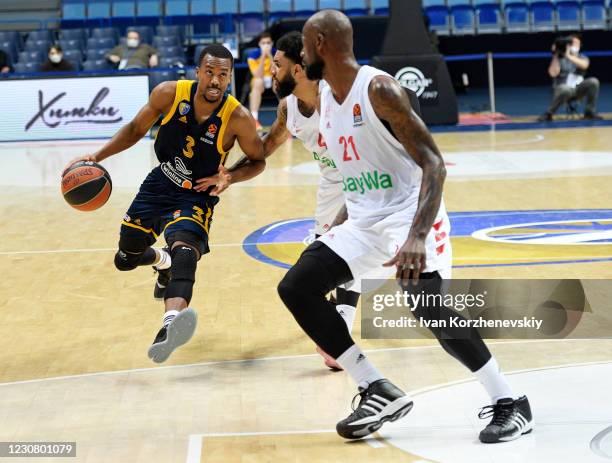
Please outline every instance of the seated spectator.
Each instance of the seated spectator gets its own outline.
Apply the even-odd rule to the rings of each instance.
[[[117,65],[118,70],[154,67],[158,65],[158,57],[157,52],[154,48],[147,44],[141,43],[140,38],[140,34],[136,31],[132,30],[128,30],[126,41],[126,45],[118,45],[105,55],[107,60]]]
[[[74,66],[69,62],[63,59],[63,55],[61,46],[57,44],[49,46],[48,53],[48,60],[41,64],[39,68],[40,72],[69,71],[75,71]]]
[[[249,54],[247,61],[252,77],[249,98],[249,108],[257,124],[257,129],[261,128],[258,118],[258,112],[261,105],[262,95],[266,89],[272,88],[272,75],[270,71],[273,57],[276,51],[273,47],[273,41],[270,33],[265,32],[260,35],[258,44],[260,48]]]
[[[11,71],[10,65],[9,61],[8,56],[4,51],[0,50],[0,73],[7,73]]]

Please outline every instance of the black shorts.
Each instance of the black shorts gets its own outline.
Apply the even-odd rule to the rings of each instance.
[[[172,183],[161,171],[159,167],[155,167],[148,175],[140,187],[139,191],[128,210],[123,220],[120,233],[122,237],[136,236],[146,236],[149,245],[154,244],[162,232],[169,246],[176,241],[185,241],[199,249],[201,255],[209,252],[208,238],[214,207],[218,202],[218,198],[212,197],[207,194],[181,188]]]

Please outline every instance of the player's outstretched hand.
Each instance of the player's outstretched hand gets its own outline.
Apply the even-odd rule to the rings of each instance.
[[[196,184],[193,189],[200,192],[205,190],[211,186],[216,185],[210,193],[211,196],[218,196],[230,186],[232,178],[231,174],[223,165],[219,165],[218,174],[208,177],[196,180]]]
[[[74,164],[77,162],[83,161],[87,161],[96,162],[95,156],[91,155],[84,155],[86,156],[81,156],[73,159],[66,165],[62,171],[61,175],[63,176],[66,171],[67,170]]]
[[[415,285],[418,283],[420,274],[425,267],[426,263],[426,252],[424,239],[409,237],[392,259],[382,265],[388,267],[395,265],[397,269],[396,274],[396,278],[402,287],[406,287],[411,280]]]

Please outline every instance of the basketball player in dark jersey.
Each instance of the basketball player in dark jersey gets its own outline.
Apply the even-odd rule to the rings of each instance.
[[[156,363],[165,361],[174,349],[187,342],[196,330],[197,314],[189,305],[195,280],[197,262],[203,254],[209,252],[208,237],[214,207],[219,200],[218,192],[232,183],[248,180],[262,172],[265,167],[262,142],[257,134],[255,121],[248,110],[232,96],[226,93],[233,67],[233,56],[223,45],[214,44],[205,48],[200,55],[196,81],[183,80],[160,83],[152,92],[149,101],[138,114],[96,153],[73,160],[70,164],[82,160],[99,162],[132,146],[145,135],[160,116],[164,115],[154,146],[160,164],[148,174],[122,222],[118,249],[114,262],[118,270],[127,271],[137,267],[153,265],[159,273],[154,292],[155,297],[165,301],[163,325],[148,352],[149,357]],[[229,151],[237,140],[248,161],[240,168],[230,173],[223,167]],[[163,232],[168,246],[162,250],[151,247]],[[209,178],[208,187],[195,189],[196,179]]]

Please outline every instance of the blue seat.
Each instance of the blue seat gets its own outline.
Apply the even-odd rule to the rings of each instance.
[[[582,21],[584,30],[599,29],[606,29],[606,7],[603,0],[584,0],[582,4]]]
[[[294,16],[301,17],[308,17],[314,14],[317,9],[316,0],[294,0],[294,8],[293,12]]]
[[[19,52],[18,57],[18,62],[31,62],[40,63],[45,60],[45,52],[38,50],[36,51],[27,51]]]
[[[389,15],[389,0],[372,0],[371,5],[372,5],[372,9],[375,15]]]
[[[132,26],[127,29],[127,31],[133,31],[138,32],[140,36],[140,40],[144,43],[148,44],[152,44],[153,38],[153,30],[151,26]]]
[[[475,29],[474,9],[470,6],[464,5],[458,5],[450,8],[451,18],[451,30],[454,35],[473,34]]]
[[[47,50],[51,43],[49,40],[29,40],[26,42],[25,49],[26,51]]]
[[[137,0],[136,7],[136,22],[139,24],[144,24],[155,25],[159,23],[160,19],[163,15],[162,0]]]
[[[23,72],[39,72],[40,64],[41,63],[27,62],[18,62],[20,63],[15,63],[13,66],[14,72],[22,73]]]
[[[177,37],[179,45],[183,43],[185,38],[185,27],[181,25],[160,25],[156,27],[156,37],[169,37],[173,36]]]
[[[533,31],[554,31],[556,26],[554,4],[544,1],[538,1],[531,4],[530,7],[532,19]]]
[[[189,20],[189,0],[165,0],[165,18],[168,24],[186,24]]]
[[[429,26],[430,30],[435,31],[440,35],[448,35],[450,32],[450,17],[448,7],[441,5],[439,6],[431,6],[425,8],[425,13],[429,20]]]
[[[185,54],[181,46],[162,46],[157,48],[156,48],[161,57],[175,57],[177,56],[184,57]]]
[[[63,55],[65,59],[71,62],[77,62],[80,64],[83,60],[83,56],[81,51],[79,50],[63,50]]]
[[[344,0],[344,13],[348,16],[364,16],[368,14],[368,6],[366,0]]]
[[[191,0],[190,8],[191,16],[189,22],[193,23],[193,30],[195,34],[214,35],[217,33],[218,25],[218,18],[215,12],[213,0]]]
[[[186,61],[184,56],[168,56],[166,57],[161,57],[159,60],[159,66],[162,67],[174,67],[178,65],[179,63],[183,65],[184,67],[185,61]]]
[[[185,69],[185,78],[188,80],[197,80],[196,69],[195,67],[188,67],[186,68]]]
[[[149,72],[149,89],[151,90],[161,83],[166,81],[177,80],[178,76],[177,72],[174,70],[154,70]]]
[[[64,29],[59,31],[59,35],[60,39],[73,40],[81,40],[84,44],[88,35],[89,31],[85,29],[79,28],[72,29]]]
[[[82,25],[84,24],[87,17],[86,4],[86,0],[62,0],[61,8],[62,12],[62,16],[61,23],[62,27],[68,27]]]
[[[501,33],[502,29],[501,11],[498,4],[483,4],[475,7],[476,15],[476,29],[478,33]]]
[[[16,45],[15,42],[11,41],[0,41],[0,49],[9,55],[8,58],[9,62],[13,62],[14,60],[18,55],[18,50]],[[31,51],[39,51],[35,49]]]
[[[581,16],[580,13],[580,4],[576,1],[565,0],[556,2],[557,14],[557,22],[558,30],[573,30],[580,29]]]
[[[66,61],[70,62],[73,66],[74,67],[74,71],[81,71],[82,69],[82,61],[80,60],[77,61],[77,60],[66,59]]]
[[[100,38],[92,37],[87,40],[87,49],[110,49],[116,46],[116,41],[109,37],[104,37]]]
[[[112,69],[111,65],[107,60],[103,59],[98,59],[96,60],[88,60],[83,62],[83,70],[87,71],[100,70],[107,70]]]
[[[29,32],[27,39],[27,41],[34,40],[45,40],[49,42],[54,42],[55,38],[51,30],[50,30],[44,29],[46,30],[37,30]]]
[[[178,35],[165,36],[161,36],[157,35],[159,36],[154,37],[152,45],[156,48],[167,46],[181,46],[182,43]]]
[[[78,39],[67,39],[61,38],[58,42],[63,49],[66,50],[76,50],[74,49],[83,50],[83,47],[84,48],[82,40]]]
[[[471,3],[470,0],[447,0],[447,5],[450,9],[451,8],[455,6],[466,6],[471,7]]]
[[[110,0],[88,0],[87,15],[87,23],[92,24],[90,25],[96,24],[100,25],[109,24],[109,19],[111,15],[111,4]]]
[[[86,60],[89,61],[106,60],[105,55],[111,49],[95,48],[93,49],[88,49],[86,53]]]
[[[16,31],[0,31],[0,42],[14,42],[16,47],[19,49],[23,49],[23,40],[20,33]]]
[[[111,22],[115,27],[119,27],[123,32],[127,27],[135,24],[136,5],[135,0],[113,0],[111,14]]]
[[[442,6],[446,7],[446,0],[423,0],[423,5],[424,9],[426,9],[430,7],[438,6]]]
[[[265,26],[263,12],[265,8],[263,0],[240,0],[240,13],[237,17],[238,25],[241,36],[248,40],[248,38],[256,36],[264,30]]]
[[[111,27],[104,28],[93,28],[91,31],[91,38],[112,38],[116,43],[118,39],[118,33],[116,29]]]
[[[319,9],[332,9],[341,10],[342,8],[341,1],[339,0],[319,0]]]
[[[524,3],[510,3],[505,6],[504,15],[505,13],[506,31],[509,32],[527,32],[530,30],[529,11],[529,6]]]
[[[269,0],[269,8],[268,12],[269,16],[269,22],[273,22],[280,19],[292,16],[292,0]]]

